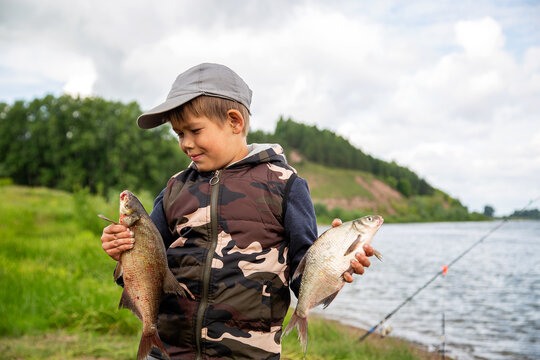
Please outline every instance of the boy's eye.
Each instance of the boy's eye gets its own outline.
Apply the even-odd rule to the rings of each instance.
[[[191,131],[195,134],[199,133],[201,129],[199,128],[195,129],[194,129]]]
[[[177,132],[177,136],[180,138],[182,138],[184,134],[182,133],[184,132]]]

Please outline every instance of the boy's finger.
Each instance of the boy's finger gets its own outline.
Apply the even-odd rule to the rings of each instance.
[[[113,224],[112,224],[105,227],[103,232],[106,234],[114,234],[123,232],[127,231],[127,227],[123,225],[117,224],[119,225]]]
[[[120,233],[117,233],[116,236],[117,239],[134,238],[134,234],[133,232],[128,230],[129,231],[124,231]]]
[[[355,256],[356,260],[362,265],[365,267],[369,267],[371,263],[367,256],[363,254],[359,253],[356,253]]]
[[[130,238],[125,238],[123,239],[114,239],[110,241],[103,242],[102,246],[105,251],[113,250],[118,249],[123,250],[128,249],[133,247],[134,239]]]
[[[133,248],[134,245],[131,243],[127,244],[121,245],[115,248],[115,252],[118,252],[116,253],[121,254],[123,252]]]
[[[363,247],[365,253],[367,257],[373,256],[374,254],[374,250],[372,246],[368,244],[365,244]]]
[[[342,220],[338,218],[335,218],[332,222],[332,227],[336,227],[342,224]]]
[[[131,246],[127,246],[125,245],[120,247],[108,250],[106,250],[106,252],[110,257],[116,261],[118,261],[120,258],[123,252],[128,250],[131,249]]]
[[[130,231],[121,231],[123,232],[113,233],[104,233],[101,238],[102,243],[108,242],[112,242],[116,240],[130,239],[134,238],[134,233]]]
[[[347,282],[349,283],[353,282],[353,278],[351,274],[349,272],[345,272],[343,275],[343,279]]]
[[[363,274],[364,272],[364,266],[356,259],[352,259],[351,262],[351,266],[355,274]]]

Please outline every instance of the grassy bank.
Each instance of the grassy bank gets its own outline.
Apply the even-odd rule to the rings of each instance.
[[[74,195],[42,188],[29,188],[14,186],[0,186],[0,307],[0,353],[4,359],[133,359],[137,351],[141,324],[128,310],[117,310],[121,289],[112,282],[112,274],[115,264],[101,249],[99,237],[105,223],[95,215],[100,212],[113,219],[117,218],[117,198],[109,201],[80,192]],[[381,342],[375,338],[360,344],[354,341],[359,334],[347,327],[319,319],[310,322],[308,355],[310,359],[424,359],[430,357],[408,344],[394,339],[387,339]],[[284,339],[283,352],[286,359],[300,359],[302,350],[294,333]],[[149,196],[141,196],[146,207],[152,204]]]

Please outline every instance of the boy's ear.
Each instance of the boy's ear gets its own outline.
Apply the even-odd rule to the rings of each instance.
[[[242,115],[239,111],[234,109],[231,109],[227,111],[227,120],[228,124],[232,127],[233,133],[236,134],[242,133],[243,129],[245,125],[244,119]]]

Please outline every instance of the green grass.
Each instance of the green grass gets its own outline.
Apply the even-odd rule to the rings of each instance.
[[[129,310],[117,310],[121,289],[111,280],[115,264],[101,249],[100,236],[102,229],[107,223],[97,217],[100,212],[112,219],[118,219],[118,202],[116,196],[109,201],[81,191],[74,195],[54,190],[6,185],[0,187],[0,290],[0,357],[4,359],[131,359],[135,357],[140,336],[141,324]],[[385,342],[382,347],[371,341],[359,344],[354,341],[358,334],[352,336],[350,330],[331,322],[314,319],[310,321],[308,357],[314,359],[413,359],[414,349],[406,344]],[[302,359],[301,347],[294,333],[284,339],[283,351],[285,359]],[[142,200],[148,210],[152,200],[150,196],[143,194]]]
[[[310,317],[308,327],[308,344],[306,358],[311,359],[328,359],[332,360],[351,359],[390,360],[436,359],[435,354],[426,352],[401,339],[391,338],[381,339],[378,335],[374,335],[362,342],[358,342],[359,337],[366,331],[314,316]],[[303,351],[295,329],[283,339],[282,346],[283,359],[303,359]],[[285,320],[285,325],[289,321],[292,314],[291,308]]]
[[[374,178],[371,174],[354,170],[327,167],[315,163],[307,162],[294,165],[301,177],[312,179],[316,179],[316,181],[312,180],[309,185],[312,197],[324,199],[331,198],[347,198],[360,197],[372,200],[374,199],[372,193],[362,186],[356,179],[359,175],[369,179]]]
[[[56,358],[48,355],[49,351],[59,358],[67,356],[60,345],[55,351],[54,341],[44,353],[24,352],[25,348],[33,349],[35,336],[50,333],[49,339],[55,337],[57,332],[64,332],[71,337],[84,335],[90,338],[97,336],[123,335],[136,340],[139,333],[139,321],[128,311],[118,311],[117,306],[122,290],[111,280],[115,262],[102,251],[99,237],[105,222],[95,215],[100,211],[106,213],[113,218],[117,203],[109,202],[97,197],[90,197],[84,191],[74,195],[48,189],[11,186],[0,186],[0,305],[0,336],[10,341],[0,341],[0,352],[11,358]],[[86,351],[79,345],[79,350],[68,344],[63,344],[68,351]],[[98,346],[88,347],[89,354],[100,351]],[[25,344],[13,338],[31,341]],[[111,352],[101,351],[102,356]]]
[[[132,360],[136,357],[139,339],[138,336],[130,336],[114,334],[102,334],[94,332],[77,332],[71,331],[58,330],[45,333],[32,335],[26,335],[15,337],[4,337],[0,338],[0,350],[2,354],[1,358],[8,360],[18,360],[23,359],[28,360],[41,359],[55,360],[78,359],[82,360],[99,359]]]

